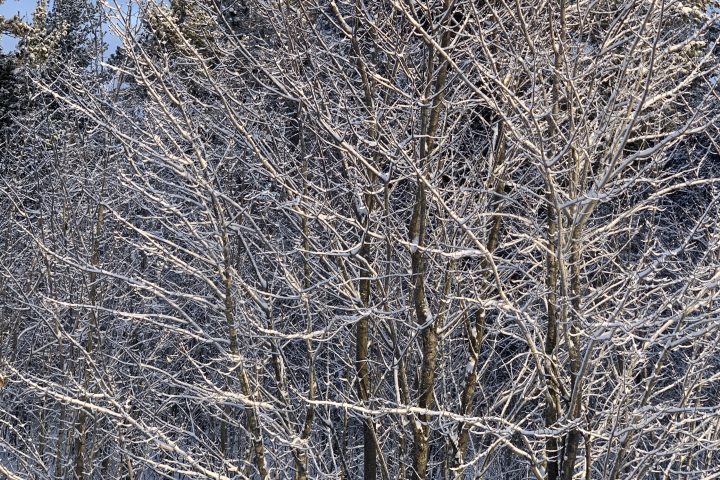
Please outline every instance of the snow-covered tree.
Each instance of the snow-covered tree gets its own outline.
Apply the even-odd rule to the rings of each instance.
[[[113,28],[121,37],[123,54],[111,63],[112,81],[78,67],[61,76],[34,76],[42,103],[32,127],[18,133],[12,155],[45,167],[41,175],[29,170],[2,183],[2,298],[2,436],[4,476],[43,478],[532,478],[547,480],[582,478],[706,478],[718,470],[718,408],[718,236],[720,152],[717,147],[717,19],[707,5],[664,1],[499,2],[386,0],[183,2],[143,3],[115,12]]]

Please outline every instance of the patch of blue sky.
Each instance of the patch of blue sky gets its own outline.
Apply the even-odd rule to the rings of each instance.
[[[0,6],[0,15],[8,19],[18,15],[24,22],[32,22],[32,15],[38,3],[38,0],[5,0]],[[104,40],[108,47],[105,53],[105,58],[115,52],[120,43],[119,38],[110,31],[108,24],[103,27],[104,33]],[[18,42],[17,38],[10,35],[0,35],[0,49],[5,53],[10,52],[16,48]],[[128,0],[112,0],[105,2],[107,9],[122,9],[123,12],[127,12]],[[52,7],[52,0],[48,2],[50,10]]]
[[[36,0],[6,0],[4,3],[0,4],[0,14],[7,19],[11,18],[17,15],[24,20],[27,21],[31,20],[32,14],[37,4]],[[3,52],[8,52],[13,50],[17,44],[17,39],[9,35],[3,35],[0,38],[0,46]]]

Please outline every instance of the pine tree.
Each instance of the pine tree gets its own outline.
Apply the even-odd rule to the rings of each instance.
[[[55,0],[52,11],[48,14],[48,23],[47,27],[50,32],[57,31],[63,32],[57,45],[57,53],[64,63],[70,63],[80,67],[87,67],[95,60],[101,58],[103,52],[106,47],[102,41],[102,6],[89,0]]]
[[[5,127],[11,122],[11,114],[19,107],[18,96],[18,79],[15,73],[16,66],[16,62],[13,56],[7,54],[0,50],[0,129]]]

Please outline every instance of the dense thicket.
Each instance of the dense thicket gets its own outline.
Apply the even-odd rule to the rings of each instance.
[[[13,69],[0,69],[0,87],[23,96],[22,109],[3,108],[0,197],[0,474],[8,478],[129,479],[180,478],[395,478],[582,479],[712,478],[720,469],[720,350],[720,282],[717,18],[712,6],[674,1],[481,2],[472,0],[216,1],[142,2],[105,11],[79,0],[66,0],[15,31],[24,35]],[[103,21],[123,43],[117,53],[102,63]]]

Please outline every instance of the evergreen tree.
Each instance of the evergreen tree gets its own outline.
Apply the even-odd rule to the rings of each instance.
[[[106,47],[102,40],[102,7],[91,0],[55,0],[52,11],[48,14],[48,23],[47,27],[50,32],[57,30],[63,32],[57,45],[57,53],[64,63],[70,63],[82,67],[88,67],[94,61],[100,59]]]
[[[17,65],[14,57],[0,50],[0,128],[3,128],[10,123],[12,114],[19,106],[19,102],[18,93],[19,89],[18,84],[18,79],[15,72]]]

